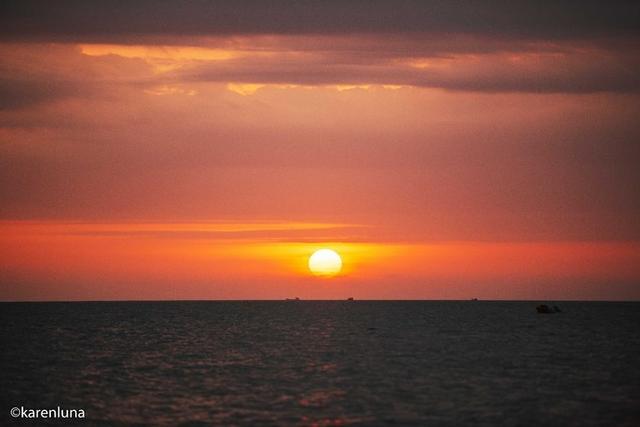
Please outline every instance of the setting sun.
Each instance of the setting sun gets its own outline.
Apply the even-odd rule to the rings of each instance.
[[[314,275],[318,276],[329,277],[337,275],[342,270],[342,259],[338,253],[330,249],[319,249],[310,256],[308,263],[309,269]]]

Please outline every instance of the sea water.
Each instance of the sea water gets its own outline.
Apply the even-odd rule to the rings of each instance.
[[[100,302],[78,303],[0,303],[2,374],[0,386],[4,425],[42,424],[47,420],[16,420],[8,414],[12,407],[82,409],[86,415],[82,420],[48,420],[56,425],[182,425],[186,426],[213,425],[343,425],[458,426],[473,425],[640,426],[640,303],[556,302],[562,313],[537,314],[535,302],[433,301],[240,301],[236,302]]]

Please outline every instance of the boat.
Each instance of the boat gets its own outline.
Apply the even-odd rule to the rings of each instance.
[[[352,297],[350,297],[346,300],[349,301],[354,301],[354,298]]]
[[[555,305],[551,307],[545,304],[541,304],[536,307],[537,312],[541,314],[547,314],[560,313],[561,311],[559,307]]]
[[[286,298],[285,301],[298,301],[301,299],[298,297],[294,297],[296,298]]]

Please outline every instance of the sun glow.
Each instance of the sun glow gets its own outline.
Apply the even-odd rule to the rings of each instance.
[[[313,253],[309,258],[308,265],[311,272],[316,276],[331,277],[339,274],[342,269],[342,259],[338,253],[330,249],[320,249]]]

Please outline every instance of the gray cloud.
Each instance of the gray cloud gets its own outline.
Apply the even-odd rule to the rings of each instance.
[[[590,38],[617,35],[639,35],[640,7],[636,1],[551,1],[495,0],[491,1],[355,0],[329,1],[301,0],[247,0],[131,1],[70,0],[53,2],[45,0],[22,0],[2,3],[0,7],[0,37],[6,39],[131,40],[150,35],[186,35],[190,36],[246,34],[313,34],[402,33],[421,32],[435,34],[462,33],[476,35],[520,37],[537,39]]]
[[[82,92],[78,84],[72,81],[56,81],[40,79],[27,79],[7,78],[0,75],[0,111],[14,110],[27,108],[41,103],[76,95]]]
[[[366,61],[367,56],[375,54],[372,50],[350,62],[339,54],[337,58],[329,55],[309,55],[302,57],[262,58],[251,57],[217,63],[209,63],[187,70],[181,70],[173,75],[178,80],[271,84],[330,85],[376,84],[383,85],[404,85],[462,91],[493,92],[576,93],[611,92],[634,93],[640,91],[640,60],[620,53],[593,56],[573,53],[557,56],[541,56],[522,61],[512,61],[504,57],[476,57],[470,60],[456,59],[444,68],[440,66],[420,68],[412,67],[407,64],[412,58],[395,58],[386,62],[378,60]]]

